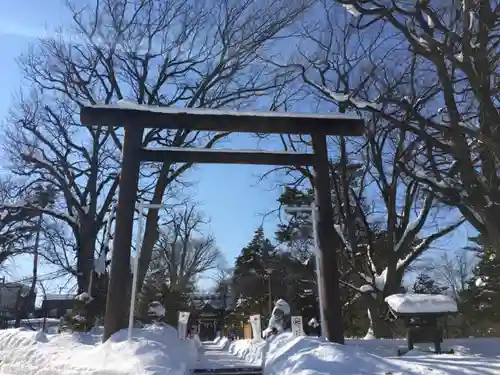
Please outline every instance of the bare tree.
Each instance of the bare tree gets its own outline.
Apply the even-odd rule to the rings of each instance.
[[[214,274],[211,278],[215,283],[215,289],[221,288],[222,290],[226,286],[228,286],[228,284],[231,279],[233,273],[233,269],[229,266],[225,258],[220,258],[217,265],[215,266],[215,270]]]
[[[87,103],[106,103],[126,99],[141,104],[194,107],[239,107],[248,105],[256,94],[260,96],[272,95],[287,78],[270,74],[273,70],[258,58],[258,54],[286,35],[285,30],[309,5],[308,1],[296,0],[292,1],[276,0],[264,3],[246,0],[227,0],[207,3],[181,0],[152,0],[140,1],[114,0],[98,0],[84,4],[75,1],[67,4],[73,18],[73,27],[52,37],[40,40],[18,60],[27,83],[11,113],[7,149],[13,165],[12,173],[25,177],[30,184],[36,181],[52,184],[62,195],[55,208],[44,210],[44,215],[57,220],[71,232],[77,262],[73,273],[77,275],[79,292],[86,290],[91,277],[97,238],[104,225],[104,218],[113,203],[117,187],[122,134],[115,129],[82,127],[75,117],[80,105]],[[191,165],[165,163],[160,166],[148,165],[143,167],[142,198],[158,203],[172,195],[174,184]],[[210,147],[228,134],[205,134],[182,130],[151,131],[144,136],[144,144],[170,146]],[[139,267],[139,284],[144,279],[158,235],[157,231],[158,213],[152,209],[148,214]]]
[[[150,269],[155,279],[160,278],[169,286],[170,290],[175,290],[182,293],[190,288],[203,273],[215,269],[221,260],[221,254],[215,243],[215,239],[211,236],[202,235],[203,225],[207,224],[197,211],[195,205],[186,205],[185,209],[181,212],[174,211],[168,225],[164,228],[160,228],[160,237],[155,247]]]
[[[0,265],[10,256],[26,253],[33,253],[37,257],[36,246],[40,237],[40,229],[42,225],[42,214],[43,210],[51,206],[56,194],[50,186],[47,188],[40,185],[36,185],[21,191],[19,185],[12,180],[3,180],[0,184],[1,197],[0,206]],[[36,234],[34,247],[32,241],[34,232]],[[10,190],[14,188],[15,194]]]
[[[0,220],[0,265],[2,265],[10,258],[16,255],[22,254],[28,251],[30,247],[33,231],[35,224],[30,221],[31,217],[26,217],[20,210],[9,210],[3,209],[1,213],[2,216]]]
[[[34,303],[36,293],[35,291],[37,280],[39,252],[39,247],[42,229],[43,217],[43,210],[50,207],[53,203],[56,195],[52,187],[48,187],[38,184],[33,186],[22,194],[25,198],[21,205],[19,201],[13,203],[1,202],[0,206],[4,211],[1,218],[2,224],[2,244],[4,248],[1,254],[4,261],[7,256],[25,252],[33,254],[33,271],[31,285],[28,292],[26,294],[19,292],[17,304],[15,327],[19,327],[22,318],[26,313],[29,304]],[[29,241],[32,237],[35,232],[34,243]]]
[[[49,216],[45,216],[42,225],[42,243],[39,250],[39,254],[42,259],[48,263],[56,267],[62,272],[70,277],[77,279],[78,274],[74,262],[74,254],[77,254],[77,247],[67,226],[63,225],[60,221]]]
[[[412,2],[337,0],[352,16],[352,28],[365,35],[382,28],[388,37],[376,46],[377,53],[370,53],[365,60],[371,66],[357,76],[364,85],[355,84],[349,87],[346,95],[336,99],[377,115],[393,125],[408,130],[417,136],[413,144],[398,166],[418,181],[430,187],[439,199],[458,208],[463,216],[498,250],[500,239],[498,228],[499,204],[498,125],[500,121],[499,101],[500,73],[499,57],[500,5],[498,1],[468,0],[453,0],[437,2],[423,1]]]
[[[432,193],[404,175],[395,165],[406,144],[404,134],[399,137],[391,137],[392,132],[381,127],[381,130],[368,135],[366,145],[349,153],[346,140],[341,139],[336,148],[341,153],[336,162],[331,161],[331,169],[336,230],[343,244],[340,254],[341,284],[355,293],[353,299],[346,303],[352,303],[362,298],[368,309],[371,323],[370,331],[378,337],[390,336],[390,331],[384,320],[386,310],[385,297],[400,292],[403,279],[406,272],[419,257],[432,247],[436,241],[452,232],[464,222],[460,219],[440,222],[436,217],[435,198]],[[311,176],[308,170],[305,176]],[[314,179],[309,182],[314,186]]]
[[[340,138],[330,143],[332,156],[331,170],[335,213],[336,229],[344,245],[340,261],[343,274],[341,280],[343,285],[357,292],[367,304],[372,322],[372,331],[377,336],[386,336],[390,334],[382,319],[385,311],[385,296],[399,292],[405,272],[436,241],[452,232],[463,223],[463,219],[445,221],[438,218],[438,195],[419,180],[407,175],[400,167],[400,162],[414,147],[416,135],[405,126],[397,126],[376,111],[377,106],[369,101],[374,89],[368,85],[378,74],[377,62],[402,43],[382,27],[372,27],[369,34],[363,33],[352,26],[350,16],[334,3],[326,0],[318,3],[316,10],[321,18],[320,26],[303,23],[298,54],[287,59],[274,58],[273,63],[299,77],[306,83],[304,88],[319,108],[338,108],[343,111],[351,110],[359,115],[363,115],[362,109],[368,109],[364,114],[368,124],[365,139],[361,142]],[[309,146],[308,140],[296,137],[282,138],[284,148],[296,151]],[[299,180],[305,177],[315,186],[311,171],[301,167]],[[413,121],[409,115],[400,119],[405,125]],[[395,74],[401,70],[397,65],[394,69]],[[387,68],[386,74],[394,73]],[[387,110],[398,110],[388,106]]]
[[[473,275],[473,271],[476,264],[476,253],[466,249],[461,249],[455,255],[450,255],[447,253],[443,254],[440,262],[431,266],[436,279],[440,284],[449,288],[453,294],[453,296],[457,302],[460,302],[462,293],[467,287],[470,280]]]
[[[12,256],[23,253],[29,245],[32,234],[32,230],[35,224],[32,219],[35,214],[26,212],[26,210],[15,207],[10,207],[11,204],[19,200],[21,198],[14,192],[18,192],[19,186],[12,178],[1,178],[0,183],[0,265],[2,265]]]
[[[233,279],[232,277],[233,273],[233,269],[228,266],[226,259],[221,258],[215,268],[214,274],[212,278],[214,280],[215,284],[212,290],[213,292],[218,293],[223,300],[223,307],[235,306],[236,298],[234,291]]]

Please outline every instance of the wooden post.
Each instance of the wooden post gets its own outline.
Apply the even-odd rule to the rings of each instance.
[[[326,137],[324,134],[312,134],[311,138],[315,156],[315,163],[314,167],[315,175],[315,201],[318,206],[318,220],[317,224],[318,236],[318,243],[322,256],[321,269],[323,284],[322,284],[324,300],[323,306],[325,322],[321,322],[324,328],[324,333],[330,342],[334,342],[344,344],[344,338],[343,321],[339,285],[339,274],[336,253],[340,248],[341,244],[340,239],[334,229],[333,212],[332,206],[330,176],[329,175],[329,164]]]
[[[133,227],[133,220],[137,195],[137,189],[139,177],[140,159],[140,149],[142,145],[143,127],[126,126],[123,145],[118,200],[116,212],[116,218],[111,265],[105,315],[103,341],[107,340],[111,335],[120,330],[127,327],[127,316],[130,299],[128,293],[130,281],[130,257]]]

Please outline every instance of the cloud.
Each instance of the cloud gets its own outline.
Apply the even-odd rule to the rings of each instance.
[[[7,20],[3,19],[0,22],[0,35],[11,36],[15,36],[29,38],[33,39],[40,38],[44,38],[49,36],[47,31],[42,29],[38,29],[27,26],[20,23],[13,23]]]

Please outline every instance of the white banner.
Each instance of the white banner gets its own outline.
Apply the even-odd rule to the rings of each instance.
[[[303,336],[304,336],[302,316],[292,316],[291,319],[291,323],[292,333],[294,337]]]
[[[186,338],[187,330],[187,326],[189,318],[190,312],[184,312],[180,311],[178,317],[178,336],[181,340],[182,339]]]
[[[250,321],[252,329],[253,337],[254,340],[260,340],[262,339],[261,326],[261,318],[259,314],[250,316]]]

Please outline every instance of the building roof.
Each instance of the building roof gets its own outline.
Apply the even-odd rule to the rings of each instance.
[[[6,282],[1,284],[0,283],[0,288],[14,289],[19,288],[24,288],[29,289],[30,287],[30,285],[25,284],[17,282]]]
[[[229,308],[229,297],[218,293],[192,293],[190,296],[193,307],[197,309],[203,309],[209,306],[213,309],[218,310]]]

